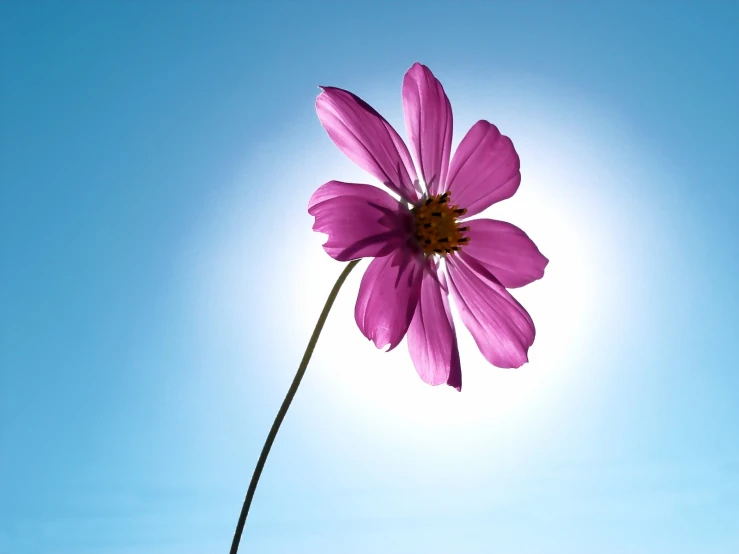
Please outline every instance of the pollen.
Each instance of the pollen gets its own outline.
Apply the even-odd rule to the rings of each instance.
[[[435,255],[433,254],[444,256],[460,250],[462,246],[469,242],[469,237],[462,234],[470,229],[465,226],[460,226],[459,218],[468,211],[455,205],[449,205],[449,192],[438,195],[432,195],[411,209],[415,219],[415,237],[426,256]]]

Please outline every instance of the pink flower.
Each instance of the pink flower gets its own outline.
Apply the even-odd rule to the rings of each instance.
[[[493,365],[503,368],[516,368],[528,361],[527,353],[535,338],[535,327],[529,314],[505,289],[523,286],[542,277],[548,261],[524,232],[510,223],[488,219],[466,220],[515,193],[521,181],[519,159],[511,141],[492,124],[481,119],[468,131],[451,160],[452,108],[442,86],[427,67],[416,62],[408,71],[403,80],[402,99],[406,126],[416,163],[415,168],[407,147],[392,126],[369,105],[348,91],[324,86],[316,101],[317,115],[332,140],[344,154],[376,178],[402,200],[372,185],[331,181],[319,187],[310,199],[308,212],[315,217],[314,230],[329,235],[323,249],[336,260],[347,261],[363,257],[373,257],[362,279],[354,315],[360,331],[379,348],[389,344],[388,351],[396,347],[407,333],[410,354],[419,376],[430,385],[448,384],[461,391],[461,367],[454,323],[450,311],[448,296],[450,291],[463,320],[484,357]]]

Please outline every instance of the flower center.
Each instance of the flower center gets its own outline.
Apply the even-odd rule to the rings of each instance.
[[[443,194],[431,196],[411,210],[415,219],[415,237],[418,241],[426,256],[437,254],[444,256],[450,253],[458,251],[463,245],[469,243],[469,237],[461,235],[464,231],[469,231],[469,227],[460,227],[457,219],[467,212],[465,208],[460,209],[455,205],[449,206],[449,192]]]

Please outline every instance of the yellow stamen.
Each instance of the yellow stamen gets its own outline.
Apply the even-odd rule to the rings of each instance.
[[[443,194],[430,196],[412,209],[415,219],[415,236],[425,255],[429,256],[435,254],[443,256],[458,251],[461,247],[469,242],[469,237],[461,235],[470,227],[461,227],[457,219],[465,214],[467,210],[454,205],[449,205],[449,192]]]

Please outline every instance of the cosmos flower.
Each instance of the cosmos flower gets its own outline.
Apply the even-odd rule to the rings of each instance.
[[[396,347],[406,335],[411,358],[420,377],[429,385],[447,384],[461,391],[461,369],[456,333],[448,297],[450,292],[463,321],[486,360],[500,368],[516,368],[528,361],[528,350],[534,341],[535,328],[529,313],[506,291],[541,278],[548,261],[528,236],[513,224],[490,219],[467,220],[494,204],[513,196],[521,181],[519,158],[510,139],[484,119],[474,124],[451,157],[452,107],[443,87],[426,66],[416,63],[406,73],[401,91],[406,126],[416,165],[402,139],[389,123],[369,105],[349,91],[325,86],[316,101],[318,118],[337,147],[353,161],[383,183],[395,196],[373,185],[331,181],[318,188],[309,201],[309,213],[315,217],[314,230],[329,235],[323,249],[334,259],[344,261],[373,257],[362,278],[354,315],[360,331],[379,348],[389,345],[388,351]]]

